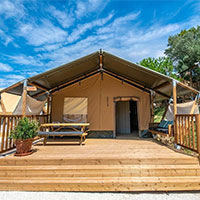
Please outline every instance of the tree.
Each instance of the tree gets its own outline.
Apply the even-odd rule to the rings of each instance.
[[[165,75],[167,75],[173,78],[178,79],[179,79],[177,75],[174,72],[174,68],[172,60],[170,58],[166,57],[153,58],[149,57],[150,58],[146,58],[139,62],[139,64],[143,66],[151,69],[161,73]]]
[[[168,40],[168,47],[165,51],[165,54],[172,60],[175,67],[175,69],[181,76],[183,78],[186,80],[190,80],[191,82],[195,82],[199,80],[200,80],[200,67],[199,69],[198,64],[200,61],[200,26],[197,26],[197,28],[194,27],[188,30],[183,30],[178,34],[169,37]]]

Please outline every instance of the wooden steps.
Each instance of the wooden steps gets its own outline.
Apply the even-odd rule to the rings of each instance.
[[[12,155],[0,159],[0,190],[9,191],[80,191],[107,192],[118,191],[123,192],[132,191],[183,191],[200,190],[200,168],[198,159],[193,157],[177,153],[172,151],[167,148],[152,142],[137,141],[111,140],[110,144],[108,140],[89,140],[89,144],[82,146],[36,146],[38,152],[26,157],[15,157]],[[143,152],[139,147],[140,144],[145,147]],[[148,154],[148,148],[150,149]]]
[[[179,191],[196,190],[200,190],[200,178],[195,176],[195,177],[151,177],[113,177],[111,178],[109,177],[102,179],[102,177],[97,178],[97,177],[90,178],[86,177],[81,177],[70,179],[60,178],[54,179],[50,178],[46,178],[42,179],[32,178],[13,180],[0,180],[0,186],[1,190],[10,191],[8,190],[21,191],[96,191],[104,191],[108,192],[117,191],[125,191],[123,192],[130,191]]]
[[[37,159],[38,158],[29,159],[23,158],[25,159],[20,159],[15,158],[11,159],[0,159],[0,166],[4,166],[10,165],[8,166],[17,165],[25,166],[28,165],[79,165],[144,165],[148,164],[153,165],[190,165],[194,164],[198,165],[199,163],[198,159],[189,156],[181,158],[183,157],[178,158],[168,157],[155,158],[149,157],[150,158],[145,157],[137,158],[111,158],[113,157],[107,158],[85,158],[75,157],[74,159],[68,158],[59,159],[55,158],[49,159],[50,158],[43,159],[45,158]]]
[[[129,177],[153,177],[157,176],[161,177],[180,176],[184,177],[189,176],[200,176],[200,167],[194,165],[188,166],[190,165],[179,165],[181,166],[171,165],[173,166],[165,165],[160,166],[154,165],[145,165],[141,166],[136,165],[132,166],[126,165],[98,165],[72,166],[66,165],[68,166],[26,166],[23,170],[21,166],[15,166],[9,167],[11,166],[0,167],[0,177],[3,181],[4,177],[6,180],[19,179],[23,177],[23,179],[27,178],[41,178],[50,177],[54,178],[59,177],[63,177],[67,178],[74,177]]]

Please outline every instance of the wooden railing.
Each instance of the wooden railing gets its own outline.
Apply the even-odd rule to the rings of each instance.
[[[10,138],[11,133],[14,128],[17,124],[18,122],[22,117],[22,115],[0,115],[0,153],[7,151],[13,148],[14,148],[14,143],[13,139]],[[26,116],[30,119],[32,120],[36,120],[40,123],[38,124],[46,123],[47,121],[47,115],[38,115],[34,116]]]
[[[175,143],[187,148],[195,151],[199,153],[200,153],[200,114],[177,114],[175,120]]]

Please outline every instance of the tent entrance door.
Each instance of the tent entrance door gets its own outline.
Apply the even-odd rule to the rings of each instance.
[[[120,135],[126,135],[131,134],[130,116],[130,105],[129,101],[120,101],[116,102],[116,130],[117,136]]]
[[[127,135],[131,135],[135,134],[138,130],[138,122],[137,105],[137,101],[129,100],[127,101],[117,101],[116,104],[116,136]]]

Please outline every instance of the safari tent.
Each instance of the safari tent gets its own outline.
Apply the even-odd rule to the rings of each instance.
[[[169,77],[134,63],[125,60],[101,50],[74,61],[48,71],[29,78],[13,85],[3,90],[2,92],[7,92],[11,94],[22,96],[20,109],[22,115],[28,115],[27,97],[42,102],[47,101],[47,111],[49,116],[48,120],[52,122],[90,122],[90,136],[101,137],[115,137],[119,135],[129,134],[138,135],[141,131],[149,129],[149,123],[153,121],[153,102],[168,99],[174,98],[174,106],[179,96],[193,93],[195,95],[200,92],[184,84]],[[31,86],[37,87],[36,91],[26,89]]]
[[[3,93],[1,96],[0,110],[0,114],[13,114],[14,111],[19,101],[20,97],[20,96],[7,93]],[[0,91],[2,90],[1,88]]]

